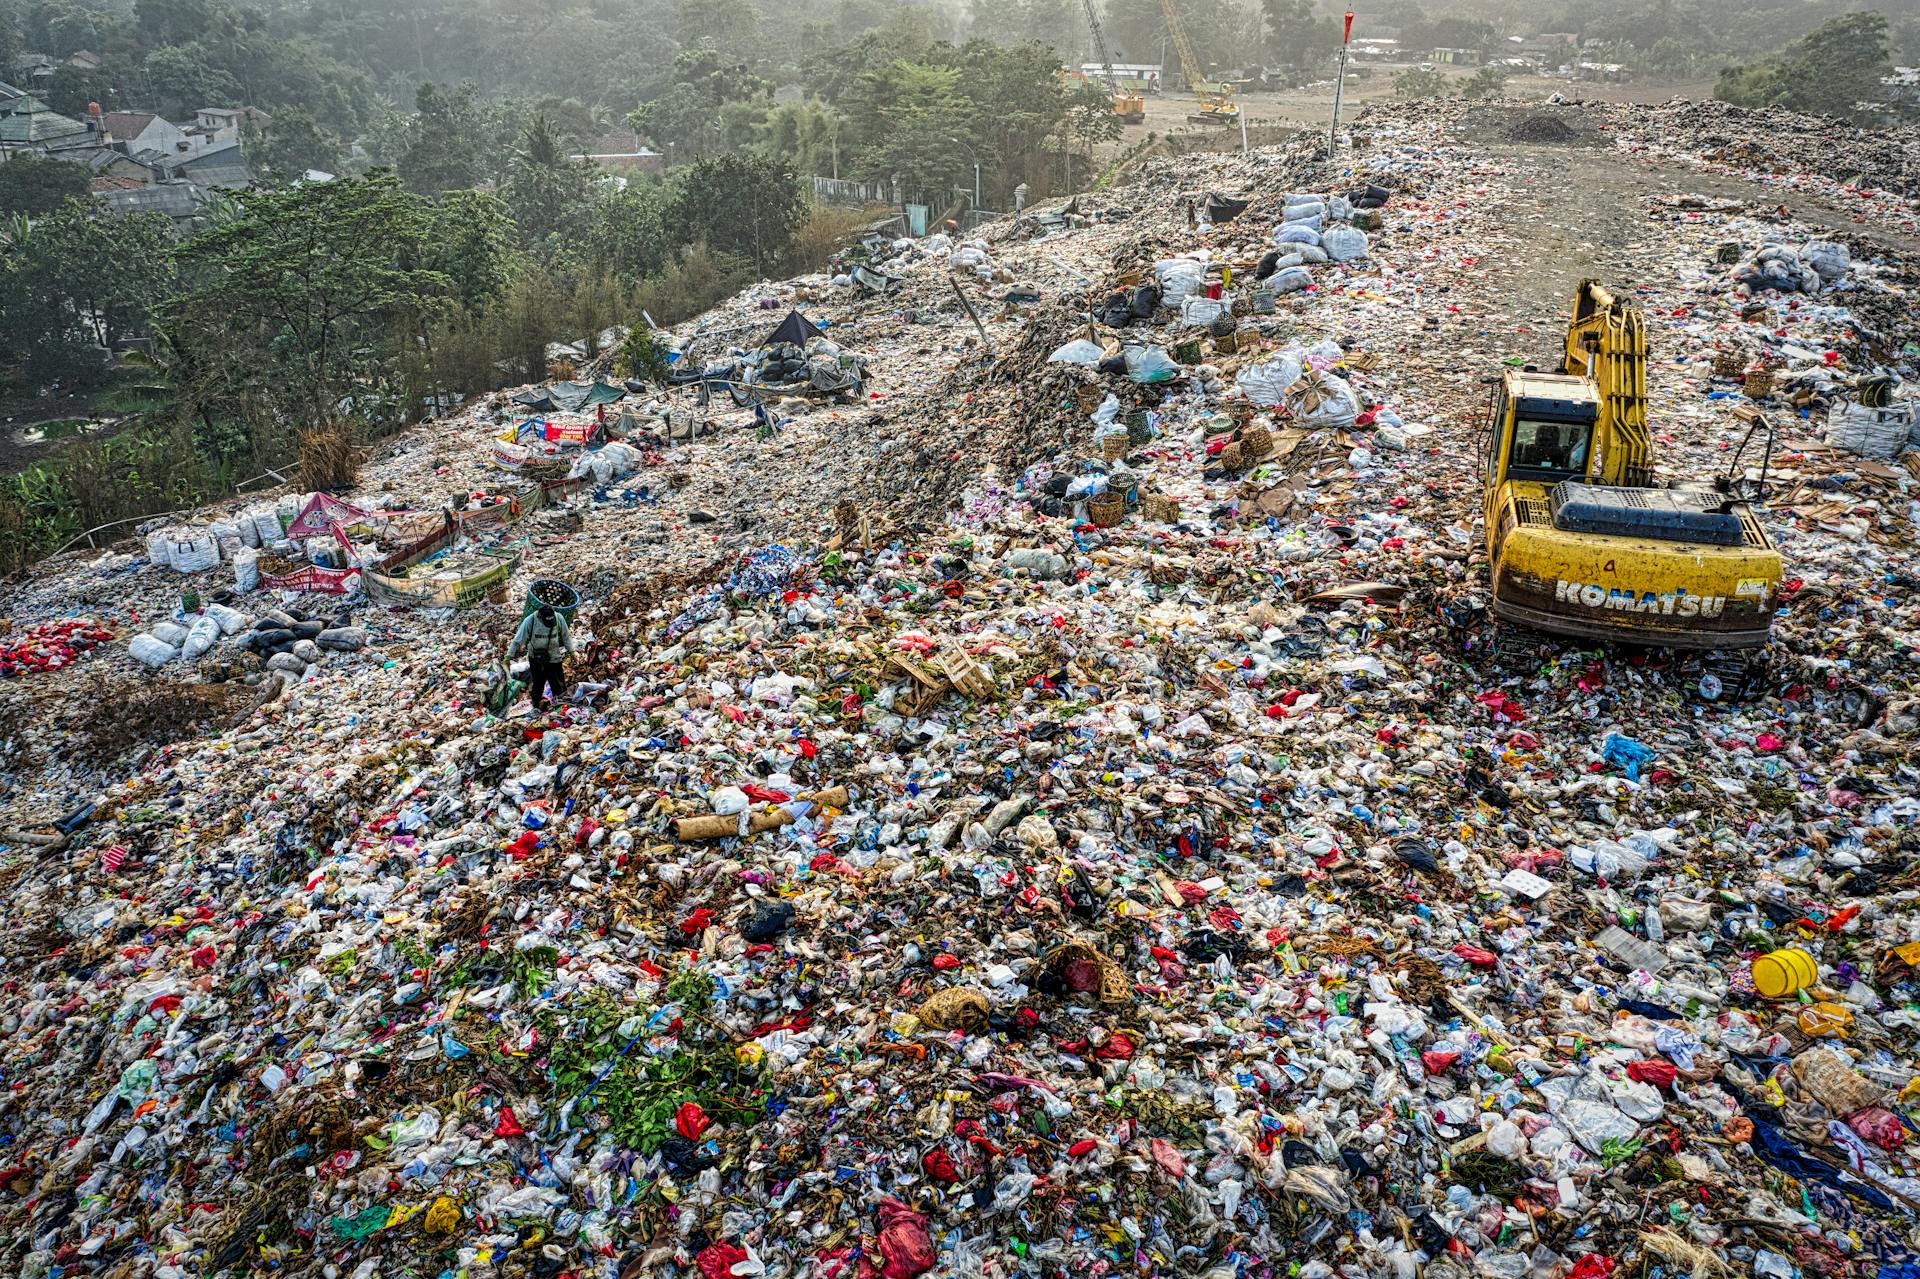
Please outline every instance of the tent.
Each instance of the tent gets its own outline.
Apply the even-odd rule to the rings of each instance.
[[[287,529],[288,537],[299,538],[337,534],[339,530],[365,519],[368,513],[364,510],[323,492],[316,492],[309,499]]]
[[[533,388],[515,395],[512,400],[534,414],[559,412],[580,413],[600,405],[613,403],[625,398],[627,391],[603,381],[590,383],[557,382],[543,388]]]
[[[1232,221],[1246,211],[1251,205],[1252,201],[1227,197],[1214,192],[1208,192],[1206,199],[1206,212],[1209,221],[1216,225]]]
[[[810,339],[824,336],[824,331],[808,320],[798,310],[790,310],[787,315],[761,343],[762,347],[785,343],[803,347]]]

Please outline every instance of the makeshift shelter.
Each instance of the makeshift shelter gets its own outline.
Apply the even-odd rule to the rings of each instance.
[[[329,535],[340,536],[344,529],[368,517],[367,511],[323,492],[313,493],[287,529],[287,535],[293,539]]]
[[[627,390],[601,380],[592,383],[558,382],[539,388],[532,388],[514,395],[513,401],[533,413],[583,413],[599,405],[615,403],[627,395]]]
[[[797,310],[790,310],[785,318],[763,339],[761,346],[771,346],[786,343],[803,347],[812,338],[825,336],[824,331],[807,319]]]
[[[1209,221],[1216,225],[1232,221],[1245,212],[1251,206],[1252,200],[1231,198],[1210,191],[1206,198],[1206,212]]]

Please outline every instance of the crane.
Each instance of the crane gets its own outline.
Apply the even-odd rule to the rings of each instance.
[[[1199,111],[1188,118],[1193,122],[1232,124],[1239,120],[1239,109],[1232,99],[1233,87],[1225,85],[1216,86],[1207,82],[1202,75],[1199,63],[1183,24],[1171,0],[1159,0],[1159,7],[1171,38],[1176,48],[1189,89],[1198,96],[1200,103]]]
[[[1116,72],[1098,15],[1094,0],[1082,0],[1085,15],[1111,96],[1114,114],[1127,123],[1141,123],[1144,119],[1144,98],[1141,94],[1124,91]]]

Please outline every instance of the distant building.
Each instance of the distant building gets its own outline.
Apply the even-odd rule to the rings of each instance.
[[[1482,53],[1476,49],[1452,48],[1437,48],[1431,51],[1430,61],[1436,64],[1455,65],[1479,65],[1482,60]]]
[[[664,155],[639,142],[637,135],[630,132],[615,130],[595,141],[574,157],[588,162],[599,168],[613,173],[658,175],[664,171]]]
[[[197,110],[192,132],[211,142],[238,141],[249,127],[256,132],[265,133],[271,129],[272,118],[268,113],[252,107],[234,108],[203,107]]]
[[[144,112],[116,111],[103,113],[102,123],[110,142],[125,144],[128,154],[135,154],[148,150],[184,154],[196,149],[196,142],[184,130],[155,114]]]
[[[99,139],[94,126],[53,111],[45,102],[28,93],[0,105],[0,158],[17,151],[32,151],[48,155],[66,149],[98,145]]]
[[[98,70],[102,64],[103,58],[89,50],[82,49],[76,51],[66,59],[66,64],[83,70],[92,71]]]

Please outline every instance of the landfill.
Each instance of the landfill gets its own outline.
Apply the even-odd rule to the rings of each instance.
[[[1808,145],[1819,123],[1698,104],[1486,108],[1416,102],[1370,108],[1328,161],[1323,143],[1149,160],[1125,183],[951,237],[877,241],[855,265],[755,287],[668,335],[680,370],[666,386],[590,387],[575,414],[502,392],[378,447],[348,493],[256,495],[46,562],[4,588],[0,886],[13,925],[0,941],[0,1272],[37,1279],[512,1277],[1566,1279],[1908,1275],[1920,1237],[1920,785],[1919,454],[1878,415],[1911,424],[1920,324],[1911,132]],[[1593,275],[1634,292],[1648,320],[1650,414],[1662,476],[1741,475],[1788,569],[1765,665],[1736,677],[1706,656],[1605,648],[1497,626],[1487,611],[1480,498],[1489,379],[1559,352],[1575,281]],[[519,695],[505,646],[526,607],[578,597],[571,693],[541,713]],[[823,336],[766,345],[790,310]]]

